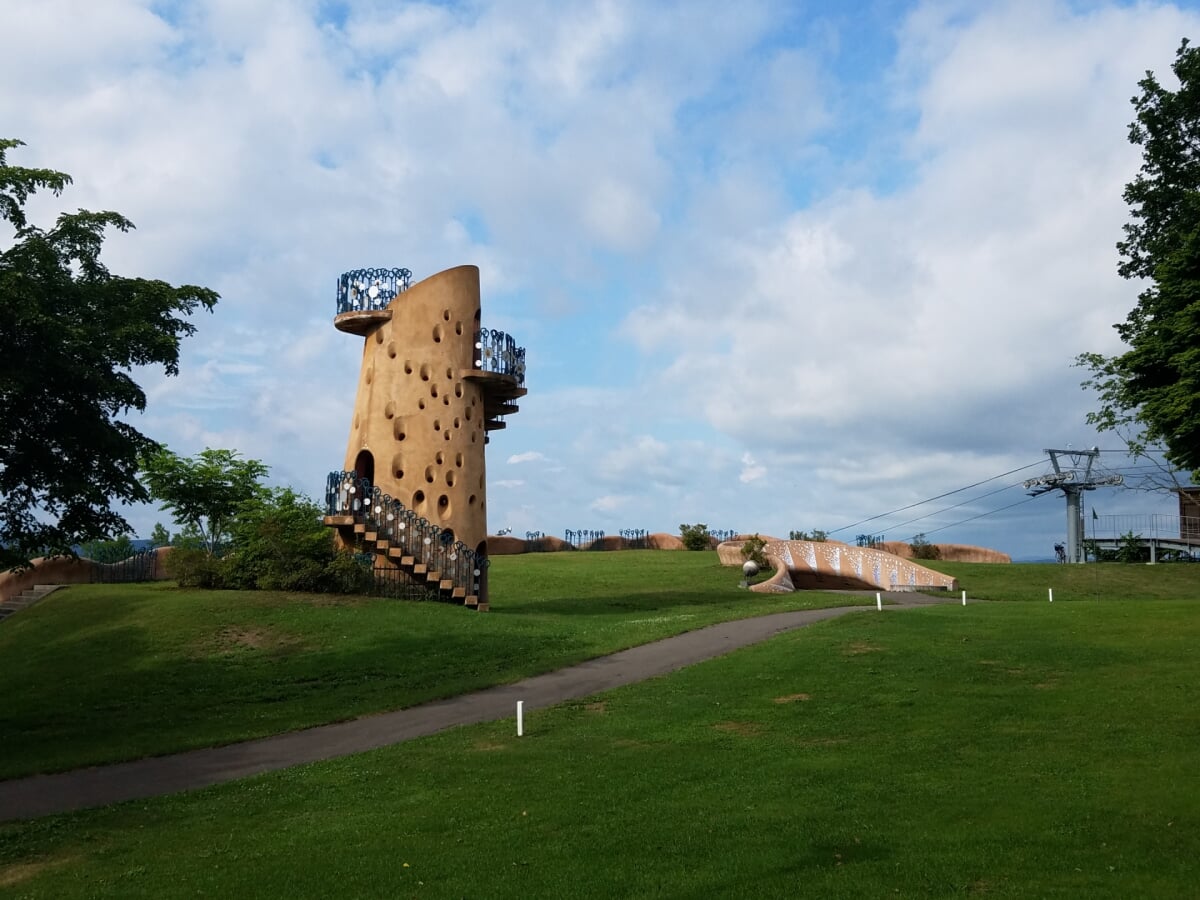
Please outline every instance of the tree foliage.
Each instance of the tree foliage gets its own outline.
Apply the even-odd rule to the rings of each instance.
[[[137,477],[138,459],[154,451],[158,445],[119,416],[145,409],[146,396],[131,375],[135,367],[161,365],[169,375],[178,374],[180,341],[196,329],[186,318],[200,308],[211,310],[219,296],[211,290],[189,285],[174,287],[162,281],[115,276],[99,261],[106,230],[130,231],[133,223],[116,212],[83,210],[61,215],[48,230],[29,224],[24,205],[40,189],[59,195],[72,179],[63,172],[9,165],[6,154],[22,142],[0,138],[0,216],[14,229],[11,242],[0,256],[0,570],[27,565],[35,555],[70,554],[72,546],[125,533],[131,528],[115,506],[149,499]]]
[[[712,540],[708,532],[708,526],[704,523],[696,524],[680,524],[680,531],[681,539],[685,549],[694,551],[712,549]]]
[[[267,496],[261,480],[268,473],[268,467],[259,460],[241,459],[236,451],[221,449],[206,449],[193,458],[180,457],[166,448],[160,448],[142,461],[142,478],[151,497],[161,503],[163,508],[172,513],[176,524],[198,533],[206,550],[211,554],[229,537],[234,517],[243,502]]]
[[[1124,278],[1149,280],[1134,309],[1115,328],[1129,349],[1114,358],[1087,352],[1076,360],[1093,374],[1084,384],[1098,393],[1101,407],[1087,419],[1102,430],[1134,430],[1139,445],[1161,442],[1172,465],[1200,472],[1200,54],[1184,39],[1172,67],[1180,86],[1175,91],[1163,87],[1151,71],[1138,83],[1142,93],[1132,100],[1137,115],[1129,130],[1130,141],[1142,147],[1143,161],[1140,171],[1124,192],[1132,220],[1124,226],[1125,239],[1117,244],[1122,258],[1117,269]]]

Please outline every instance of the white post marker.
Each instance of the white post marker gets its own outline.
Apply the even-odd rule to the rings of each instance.
[[[519,737],[523,736],[523,701],[517,701],[517,736]]]
[[[1049,602],[1053,603],[1053,589],[1049,587],[1048,591],[1049,597]]]
[[[877,609],[882,612],[882,604],[881,593],[877,592],[876,596],[877,598]]]
[[[964,589],[964,591],[962,591],[962,605],[965,606],[967,605],[967,593]]]

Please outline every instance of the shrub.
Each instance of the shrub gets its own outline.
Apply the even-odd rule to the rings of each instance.
[[[218,589],[225,586],[224,567],[220,559],[197,547],[174,547],[164,560],[165,572],[174,579],[180,587],[192,587],[206,589]]]
[[[765,542],[758,534],[754,534],[744,542],[741,551],[744,558],[757,564],[760,570],[765,570],[772,567],[764,552],[765,546]]]
[[[827,539],[827,532],[818,529],[810,532],[795,530],[789,532],[789,539],[794,540],[818,542],[825,542]]]
[[[917,559],[936,560],[940,558],[940,549],[934,544],[928,542],[924,533],[921,533],[914,536],[909,544],[913,557]]]
[[[680,534],[685,550],[706,550],[711,549],[711,542],[706,523],[694,524],[696,525],[680,524]]]

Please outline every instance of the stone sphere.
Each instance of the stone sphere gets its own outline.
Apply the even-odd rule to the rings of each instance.
[[[744,574],[747,578],[758,574],[759,570],[759,566],[753,560],[748,560],[743,564],[742,569]]]

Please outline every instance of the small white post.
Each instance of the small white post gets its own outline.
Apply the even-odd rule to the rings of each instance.
[[[523,701],[518,700],[517,703],[517,736],[519,737],[523,736]]]
[[[1048,590],[1049,596],[1049,602],[1053,603],[1053,588],[1049,588]]]
[[[882,604],[881,593],[877,592],[876,596],[877,600],[877,609],[882,612]]]
[[[964,591],[962,591],[962,605],[965,606],[967,605],[967,593],[964,589]]]

